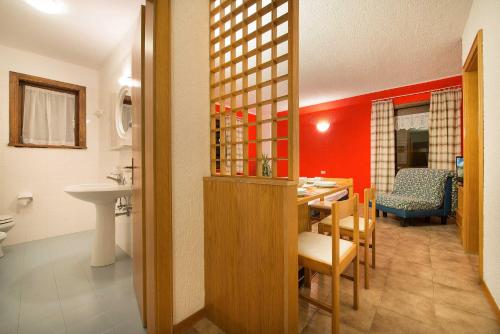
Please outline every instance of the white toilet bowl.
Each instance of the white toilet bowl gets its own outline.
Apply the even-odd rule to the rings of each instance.
[[[0,215],[0,256],[1,258],[4,254],[2,248],[2,244],[5,239],[6,239],[7,235],[7,233],[15,224],[14,220],[12,215]]]

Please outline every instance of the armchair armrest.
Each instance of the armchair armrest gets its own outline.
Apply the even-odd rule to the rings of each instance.
[[[449,215],[451,213],[452,203],[453,180],[453,176],[448,176],[446,180],[445,187],[444,196],[443,207],[445,215]]]

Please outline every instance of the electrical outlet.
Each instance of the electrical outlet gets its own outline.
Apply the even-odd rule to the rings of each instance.
[[[321,171],[320,172],[321,175],[326,175],[326,171],[323,170]]]

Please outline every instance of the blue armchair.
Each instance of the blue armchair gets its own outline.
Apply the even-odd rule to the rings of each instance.
[[[409,219],[417,217],[426,217],[437,216],[441,217],[441,223],[446,224],[447,218],[452,212],[453,173],[447,170],[434,170],[426,168],[407,168],[399,171],[395,178],[394,189],[392,193],[382,194],[377,194],[377,205],[376,203],[377,214],[381,211],[385,214],[390,213],[402,218],[401,226],[405,227],[409,225]]]

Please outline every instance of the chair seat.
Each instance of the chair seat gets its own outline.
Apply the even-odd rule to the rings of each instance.
[[[332,238],[333,237],[310,232],[303,232],[299,234],[298,241],[298,255],[315,261],[332,266]],[[355,245],[354,243],[346,240],[340,239],[339,247],[340,249],[339,258],[342,259]]]
[[[353,231],[354,229],[354,219],[353,215],[348,217],[344,218],[339,221],[339,228],[342,229]],[[364,217],[359,217],[359,230],[362,234],[365,230],[365,221]],[[326,225],[332,225],[332,219],[331,215],[327,217],[326,217],[319,222]],[[373,222],[370,218],[369,221],[369,229],[373,226]]]
[[[417,210],[431,210],[440,207],[434,203],[430,200],[426,200],[424,199],[406,195],[386,194],[380,194],[377,198],[377,205],[398,209],[410,211]]]

